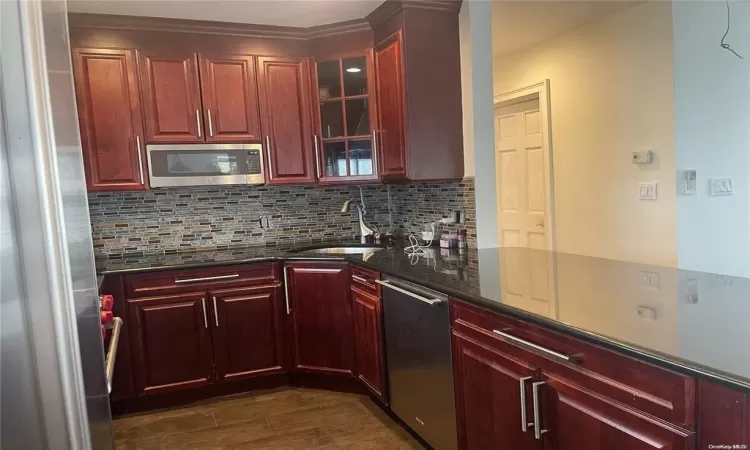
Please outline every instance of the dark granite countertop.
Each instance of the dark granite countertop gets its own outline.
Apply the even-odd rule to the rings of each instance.
[[[516,248],[493,248],[462,252],[430,249],[428,256],[408,256],[402,248],[392,248],[362,255],[313,255],[296,253],[297,247],[254,247],[186,253],[130,256],[96,260],[98,274],[136,272],[286,259],[325,259],[344,260],[417,283],[470,303],[528,320],[548,328],[605,346],[664,367],[750,391],[750,352],[745,345],[750,339],[750,279],[568,254]]]

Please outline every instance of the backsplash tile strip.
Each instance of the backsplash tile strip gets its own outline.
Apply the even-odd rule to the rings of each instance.
[[[112,256],[134,253],[171,253],[207,249],[238,247],[254,245],[278,245],[354,238],[358,231],[356,207],[348,213],[339,212],[346,199],[360,200],[359,186],[212,186],[155,189],[143,192],[89,193],[89,207],[96,256]],[[403,185],[367,185],[362,188],[368,211],[367,220],[384,230],[399,230],[403,233],[418,231],[421,224],[446,216],[456,209],[462,209],[466,212],[470,246],[475,241],[473,183],[470,179],[462,182],[418,183]],[[262,229],[258,220],[263,216],[268,217],[271,227]]]

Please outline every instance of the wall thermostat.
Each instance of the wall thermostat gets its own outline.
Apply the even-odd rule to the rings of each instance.
[[[652,163],[653,157],[653,152],[650,150],[646,150],[648,151],[633,152],[632,157],[632,162],[635,164],[648,164]]]

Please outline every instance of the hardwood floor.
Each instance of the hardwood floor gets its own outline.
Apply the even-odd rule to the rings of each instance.
[[[291,449],[423,449],[420,445],[366,396],[298,388],[283,388],[275,390],[221,398],[209,402],[182,408],[124,417],[114,421],[114,432],[117,449]]]

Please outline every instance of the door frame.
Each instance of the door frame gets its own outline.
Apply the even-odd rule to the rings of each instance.
[[[493,109],[493,123],[495,108],[507,106],[533,99],[538,97],[540,113],[542,117],[542,129],[543,137],[542,142],[545,159],[545,169],[548,173],[545,177],[545,207],[548,213],[546,218],[547,230],[547,242],[550,253],[549,255],[550,271],[548,275],[551,314],[555,319],[558,315],[557,300],[557,286],[556,279],[557,275],[556,264],[556,224],[554,210],[554,192],[552,142],[552,134],[550,92],[550,82],[548,78],[537,83],[519,88],[494,96]],[[495,185],[497,190],[497,179]],[[493,151],[498,151],[495,147]]]

